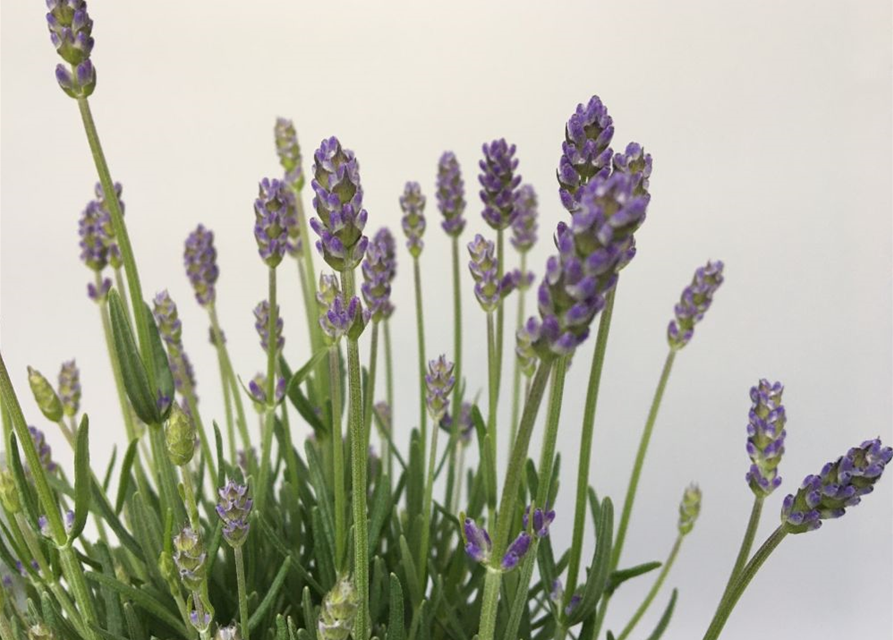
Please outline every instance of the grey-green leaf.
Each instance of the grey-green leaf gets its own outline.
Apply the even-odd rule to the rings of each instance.
[[[115,352],[120,365],[126,393],[138,417],[147,424],[157,424],[161,421],[158,411],[155,397],[153,393],[131,329],[123,303],[117,291],[112,289],[108,297],[110,315]]]
[[[83,530],[87,520],[92,492],[91,487],[92,480],[90,467],[89,448],[89,420],[85,413],[77,430],[75,453],[75,497],[74,522],[68,536],[69,542],[76,540]]]

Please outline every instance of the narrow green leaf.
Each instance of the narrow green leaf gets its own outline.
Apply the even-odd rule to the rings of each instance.
[[[328,348],[326,347],[319,350],[301,367],[292,375],[288,382],[287,393],[291,394],[291,390],[300,386],[307,377],[314,369],[317,365],[328,353]]]
[[[12,474],[15,486],[21,502],[32,528],[39,530],[37,525],[39,516],[37,502],[37,498],[27,477],[21,460],[15,432],[9,431],[7,451],[8,458],[7,463]]]
[[[409,590],[411,601],[417,606],[422,601],[423,595],[417,577],[417,572],[415,563],[413,559],[412,553],[405,537],[401,535],[399,541],[404,574]]]
[[[624,582],[628,580],[645,574],[661,567],[661,562],[654,561],[645,563],[626,569],[613,571],[609,576],[608,583],[605,590],[606,595],[610,595]]]
[[[92,480],[90,467],[89,448],[89,419],[84,413],[76,435],[75,457],[74,461],[75,465],[75,516],[73,525],[68,537],[69,542],[76,540],[83,530],[87,520],[90,505]]]
[[[647,640],[659,640],[668,626],[674,610],[678,594],[678,590],[674,589],[672,593],[671,598],[657,625],[652,633]]]
[[[371,501],[371,511],[370,524],[368,533],[369,539],[369,549],[370,557],[379,543],[380,533],[388,514],[391,510],[391,499],[389,487],[390,481],[387,475],[383,474],[378,480]]]
[[[164,348],[152,311],[148,304],[144,304],[147,325],[149,332],[149,340],[152,351],[155,376],[155,383],[159,393],[162,397],[173,400],[175,389],[173,377],[170,368],[168,355]],[[162,421],[167,419],[172,405],[168,404],[160,417]]]
[[[288,640],[288,633],[285,619],[280,613],[276,618],[276,631],[275,640]]]
[[[335,533],[333,509],[333,500],[329,492],[328,484],[325,479],[321,463],[313,443],[308,440],[304,447],[310,476],[316,495],[316,500],[320,513],[324,534],[332,551],[336,548],[335,541]]]
[[[272,606],[278,595],[283,585],[290,566],[291,559],[286,557],[275,578],[268,588],[266,594],[249,619],[248,625],[249,631],[255,630]]]
[[[183,625],[182,621],[169,611],[163,603],[157,600],[145,589],[136,588],[99,573],[89,571],[84,574],[88,579],[102,586],[106,586],[114,590],[120,595],[136,604],[158,619],[166,623],[183,636],[189,635]]]
[[[584,590],[579,604],[568,618],[568,624],[574,625],[582,621],[594,609],[602,595],[606,586],[610,567],[613,533],[613,504],[609,498],[605,498],[600,507],[599,512],[600,517],[596,531],[596,547]]]
[[[305,627],[307,627],[307,633],[310,637],[310,640],[316,640],[316,627],[317,615],[312,603],[309,588],[305,587],[302,594],[302,607]]]
[[[115,464],[117,460],[117,454],[118,450],[117,445],[113,445],[110,461],[109,461],[102,485],[102,489],[104,492],[108,492]]]
[[[386,640],[404,640],[405,631],[404,622],[404,603],[402,587],[399,578],[391,572],[390,581],[389,617]]]
[[[106,586],[101,586],[100,590],[105,604],[105,625],[108,631],[117,635],[123,634],[124,618],[119,597],[113,590]],[[116,580],[115,565],[107,545],[100,541],[94,545],[94,552],[101,564],[103,574]]]
[[[123,507],[126,498],[131,476],[131,472],[135,456],[137,452],[138,439],[134,438],[129,444],[123,460],[121,470],[118,488],[115,505],[115,514],[119,515]]]
[[[589,505],[594,527],[598,527],[599,513],[599,502],[596,493],[592,487],[590,486],[588,490]]]
[[[125,618],[127,622],[128,634],[131,640],[148,640],[146,631],[133,606],[130,602],[124,602],[124,608]]]
[[[222,436],[218,425],[215,419],[212,424],[214,429],[216,450],[216,454],[218,462],[217,477],[217,487],[223,487],[226,481],[225,474],[225,467],[223,455],[223,447]]]
[[[121,369],[125,390],[138,417],[147,424],[156,424],[160,422],[155,396],[152,390],[131,329],[123,303],[117,291],[113,289],[109,292],[108,299],[114,346]]]

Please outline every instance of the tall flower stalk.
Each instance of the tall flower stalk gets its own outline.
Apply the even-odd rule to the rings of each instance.
[[[426,450],[427,436],[427,415],[425,398],[426,392],[424,380],[426,373],[426,357],[424,315],[422,296],[423,291],[421,277],[420,258],[424,245],[422,238],[426,228],[426,220],[424,214],[426,200],[417,182],[407,182],[400,198],[400,205],[403,212],[402,226],[407,239],[406,245],[413,260],[413,276],[415,296],[418,347],[418,360],[420,395],[420,408],[419,425],[422,451]]]

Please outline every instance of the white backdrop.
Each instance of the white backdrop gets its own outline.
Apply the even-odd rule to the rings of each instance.
[[[650,216],[639,235],[639,255],[621,279],[597,422],[592,480],[601,493],[620,501],[666,348],[664,334],[675,301],[696,266],[713,257],[727,262],[727,280],[692,343],[678,357],[653,440],[624,557],[629,564],[665,557],[675,534],[677,504],[685,483],[697,478],[704,490],[704,511],[667,583],[682,592],[668,638],[691,639],[703,633],[740,542],[752,497],[743,480],[748,463],[744,449],[749,387],[764,376],[785,381],[789,439],[780,494],[766,505],[761,537],[775,527],[780,498],[803,477],[867,437],[891,438],[891,10],[888,2],[759,2],[513,3],[433,3],[116,2],[92,1],[98,86],[92,104],[114,177],[124,183],[127,218],[147,294],[167,286],[180,307],[187,347],[196,365],[204,413],[221,419],[215,359],[181,265],[182,240],[200,220],[215,230],[220,259],[219,305],[237,368],[244,378],[263,366],[250,310],[265,295],[265,274],[252,237],[252,203],[258,178],[279,173],[271,136],[276,115],[295,118],[307,168],[317,141],[335,133],[360,159],[371,228],[399,224],[398,198],[405,180],[418,179],[429,196],[429,226],[423,258],[429,355],[452,349],[449,255],[432,196],[436,160],[447,147],[458,153],[470,193],[466,239],[484,227],[475,190],[481,142],[503,135],[518,145],[521,173],[541,194],[541,239],[531,260],[540,273],[555,223],[562,217],[554,176],[565,122],[577,103],[599,93],[616,121],[616,145],[640,140],[655,157]],[[2,348],[33,423],[43,423],[27,392],[24,369],[29,363],[54,377],[61,360],[76,356],[83,374],[83,405],[92,415],[94,460],[103,462],[124,439],[96,310],[84,295],[89,273],[78,261],[77,220],[96,180],[75,105],[57,89],[42,2],[3,2],[2,34]],[[888,637],[893,626],[891,552],[893,478],[886,478],[862,506],[818,532],[787,540],[757,578],[727,626],[728,640],[753,638]],[[567,386],[559,446],[565,455],[554,537],[559,549],[569,543],[578,432],[592,343],[580,351]],[[399,337],[397,421],[402,439],[416,413],[414,329],[408,255],[401,250],[394,333]],[[290,360],[308,355],[296,279],[286,270],[283,310]],[[483,352],[484,319],[465,289],[466,358]],[[618,594],[609,625],[620,628],[651,581],[644,580]],[[467,369],[469,390],[483,389],[485,366],[482,357]],[[48,429],[56,456],[68,465],[71,459],[58,433]],[[663,593],[639,631],[644,636],[667,599]]]

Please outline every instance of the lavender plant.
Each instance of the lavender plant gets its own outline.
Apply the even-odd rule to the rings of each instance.
[[[652,157],[637,142],[613,153],[614,121],[598,96],[578,106],[566,124],[557,171],[557,199],[567,215],[551,222],[555,251],[539,271],[535,314],[528,318],[524,294],[534,283],[527,254],[538,238],[541,199],[518,175],[517,148],[501,138],[483,146],[480,180],[483,218],[491,230],[467,242],[469,275],[462,271],[459,240],[466,226],[464,181],[457,155],[446,151],[437,162],[434,190],[445,237],[429,234],[428,241],[451,243],[454,314],[452,353],[427,361],[421,281],[425,197],[418,182],[408,182],[399,200],[413,273],[418,333],[418,419],[405,393],[396,398],[389,320],[397,311],[390,297],[401,255],[392,231],[383,226],[369,239],[358,159],[334,136],[321,141],[306,175],[294,123],[279,118],[273,136],[284,175],[261,179],[257,195],[245,194],[246,232],[253,207],[254,237],[269,279],[265,297],[252,311],[265,366],[251,379],[252,363],[233,363],[217,311],[218,258],[212,230],[199,223],[184,241],[184,272],[207,316],[220,379],[212,383],[190,365],[177,305],[165,290],[146,303],[123,215],[120,185],[112,180],[87,99],[96,89],[91,20],[84,0],[48,0],[50,39],[61,57],[56,80],[79,108],[100,182],[78,221],[81,260],[93,272],[87,295],[97,305],[128,447],[101,475],[90,463],[88,416],[82,412],[82,377],[73,360],[62,363],[57,386],[33,367],[16,375],[27,382],[43,420],[56,424],[75,453],[72,478],[57,465],[42,430],[28,424],[6,364],[0,357],[0,394],[6,466],[0,470],[0,559],[4,572],[0,603],[0,639],[201,639],[343,640],[449,638],[601,639],[612,595],[628,581],[659,570],[645,598],[614,639],[628,639],[661,590],[702,509],[701,490],[694,483],[683,491],[675,540],[665,561],[621,568],[620,562],[646,455],[675,358],[692,340],[724,279],[724,264],[714,260],[699,268],[681,296],[667,331],[668,351],[637,452],[617,527],[612,502],[588,483],[596,412],[619,275],[636,256],[636,237],[651,204]],[[764,504],[780,488],[787,419],[780,384],[762,380],[752,389],[742,472],[755,500],[741,548],[704,640],[718,638],[745,589],[783,539],[816,530],[827,520],[839,518],[873,491],[893,453],[877,439],[866,441],[811,475],[781,502],[781,524],[755,552],[751,551]],[[556,510],[559,431],[572,429],[561,421],[567,368],[587,341],[598,318],[581,427],[573,514]],[[487,341],[485,400],[466,386],[462,334],[463,287],[472,288]],[[279,287],[293,284],[281,267],[294,257],[311,350],[296,354],[277,302]],[[500,424],[505,299],[517,295],[510,424]],[[197,381],[222,388],[223,407],[198,404]],[[554,549],[550,526],[574,522],[569,549]],[[529,454],[535,424],[545,401],[545,426],[537,460]],[[596,548],[584,573],[582,553],[588,520],[592,522]],[[667,627],[678,599],[675,589],[651,638],[658,639]],[[244,402],[257,408],[261,440],[250,437]],[[308,221],[304,209],[305,176],[309,174],[316,217]],[[497,474],[496,453],[500,441],[510,449],[505,475]],[[396,440],[396,426],[409,427],[408,444]],[[477,464],[466,469],[466,452],[477,447]],[[314,260],[308,229],[318,236]]]

